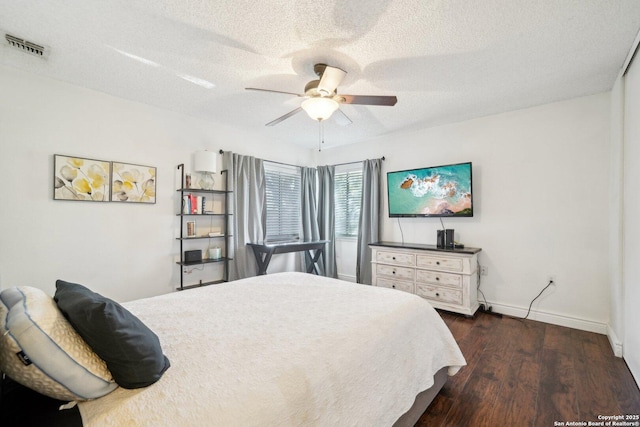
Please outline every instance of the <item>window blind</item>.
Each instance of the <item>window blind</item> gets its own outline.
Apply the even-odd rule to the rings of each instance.
[[[298,167],[277,164],[265,161],[266,194],[267,214],[266,237],[267,241],[282,241],[299,239],[301,227],[301,182],[300,171]]]
[[[357,237],[358,233],[360,211],[362,192],[362,169],[335,172],[335,224],[336,236],[343,237]]]

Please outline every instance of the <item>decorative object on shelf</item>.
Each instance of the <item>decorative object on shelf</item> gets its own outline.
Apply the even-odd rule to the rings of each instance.
[[[187,237],[195,237],[196,235],[195,221],[187,221],[186,226],[187,224]]]
[[[98,202],[105,202],[109,201],[111,164],[107,161],[77,157],[54,154],[54,177],[53,200],[60,200],[91,201]]]
[[[193,263],[201,263],[202,261],[202,251],[200,250],[189,250],[184,252],[184,262],[192,264]]]
[[[202,173],[202,177],[199,183],[201,189],[212,190],[215,183],[213,176],[217,171],[216,153],[208,151],[198,151],[194,153],[194,171]]]
[[[212,247],[214,248],[209,248],[209,259],[211,259],[216,260],[221,258],[221,248],[217,247]]]
[[[156,200],[156,167],[114,162],[113,161],[112,169],[111,201],[118,202],[143,203],[155,204]]]

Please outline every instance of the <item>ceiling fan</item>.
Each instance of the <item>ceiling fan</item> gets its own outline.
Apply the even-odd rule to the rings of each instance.
[[[338,124],[345,125],[353,123],[340,109],[340,104],[348,104],[392,106],[398,102],[396,96],[349,95],[337,94],[337,88],[348,72],[339,68],[320,63],[314,65],[314,72],[319,78],[306,84],[303,94],[275,90],[256,88],[246,88],[246,90],[262,91],[286,94],[307,98],[299,107],[266,124],[266,126],[273,126],[289,118],[303,110],[314,120],[321,122],[328,119],[335,112],[337,113],[336,120]]]

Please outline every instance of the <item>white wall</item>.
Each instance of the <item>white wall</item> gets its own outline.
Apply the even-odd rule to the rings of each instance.
[[[7,68],[0,68],[0,166],[2,206],[0,212],[0,286],[34,285],[53,293],[56,278],[84,283],[110,297],[122,301],[173,291],[179,279],[174,259],[179,247],[175,237],[177,198],[175,190],[175,166],[181,162],[189,164],[192,151],[224,149],[299,165],[340,163],[385,155],[384,171],[468,161],[474,162],[475,218],[445,220],[446,227],[456,229],[456,239],[470,246],[482,247],[481,263],[489,268],[481,288],[496,310],[521,316],[552,274],[557,284],[534,304],[533,318],[600,332],[609,320],[609,288],[607,283],[608,219],[608,188],[609,94],[602,94],[419,131],[387,136],[371,142],[326,150],[320,153],[279,144],[220,125],[143,105]],[[52,155],[56,153],[158,166],[158,194],[155,206],[52,201]],[[406,242],[434,243],[439,219],[401,219]],[[387,218],[385,194],[382,235],[384,240],[401,240],[397,221]],[[356,265],[347,258],[338,261],[347,265]]]
[[[622,340],[624,336],[624,321],[622,308],[624,299],[623,286],[623,237],[624,233],[623,222],[624,163],[624,80],[621,75],[616,81],[611,92],[611,135],[609,180],[610,184],[609,207],[609,279],[611,292],[609,328],[607,334],[616,356],[622,357]]]
[[[529,304],[552,276],[556,284],[534,303],[531,318],[604,333],[609,319],[608,252],[609,185],[610,95],[606,93],[409,133],[391,135],[365,143],[323,150],[318,159],[321,165],[386,156],[382,172],[469,161],[473,161],[474,218],[444,219],[445,227],[455,229],[455,238],[466,245],[483,249],[480,255],[481,264],[488,267],[488,275],[482,277],[481,289],[496,311],[524,317]],[[440,221],[436,218],[407,218],[400,221],[406,242],[434,244]],[[388,218],[385,193],[382,232],[382,240],[401,241],[401,233],[396,219]]]
[[[314,161],[309,150],[286,146],[216,124],[106,95],[5,67],[0,67],[0,198],[0,287],[27,285],[39,287],[53,295],[56,278],[82,283],[120,302],[173,291],[179,282],[179,270],[173,259],[180,252],[176,236],[178,200],[175,173],[177,164],[184,163],[190,168],[192,152],[203,149],[215,150],[223,149],[273,160],[303,165],[310,165]],[[153,205],[52,201],[53,153],[157,166],[157,203]]]
[[[637,326],[640,322],[640,314],[638,308],[640,304],[640,201],[639,195],[640,191],[640,123],[638,119],[640,115],[640,66],[637,53],[635,60],[628,69],[625,77],[624,94],[624,183],[623,222],[624,226],[623,249],[624,254],[623,263],[623,294],[624,338],[623,355],[636,379],[640,381],[640,335],[637,330]]]
[[[357,277],[356,270],[357,248],[357,240],[354,238],[336,238],[336,267],[339,279],[356,282]]]

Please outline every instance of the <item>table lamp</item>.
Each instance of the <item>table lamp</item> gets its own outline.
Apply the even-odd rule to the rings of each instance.
[[[217,171],[216,153],[208,151],[198,151],[194,153],[194,170],[197,172],[202,173],[202,178],[199,183],[202,189],[210,190],[213,189],[215,182],[213,176]]]

